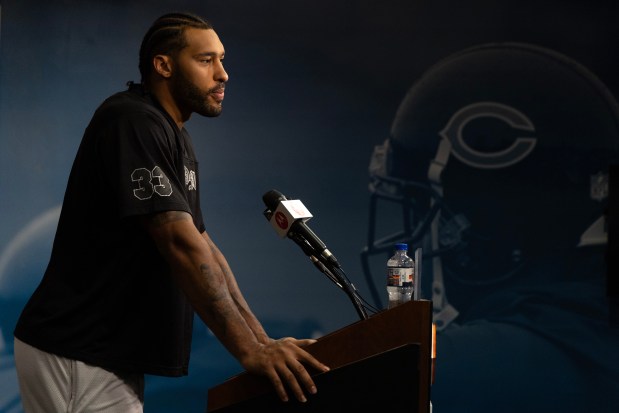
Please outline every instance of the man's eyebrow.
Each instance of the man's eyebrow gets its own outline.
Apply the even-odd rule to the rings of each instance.
[[[208,52],[202,52],[195,54],[196,57],[200,57],[205,56],[203,57],[210,56],[216,56],[220,55],[222,56],[226,53],[224,52],[220,53],[212,51]]]

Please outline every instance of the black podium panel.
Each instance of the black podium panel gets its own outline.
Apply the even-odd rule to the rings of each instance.
[[[219,413],[241,413],[263,411],[288,413],[297,412],[312,412],[335,413],[358,411],[371,411],[380,412],[389,411],[416,412],[418,403],[417,391],[419,372],[418,373],[419,344],[407,344],[312,377],[318,388],[318,393],[310,396],[305,404],[292,399],[286,403],[280,401],[274,391],[224,408],[212,411]]]

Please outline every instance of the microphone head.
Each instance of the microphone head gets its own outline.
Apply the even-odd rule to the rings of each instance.
[[[273,211],[277,209],[278,204],[282,201],[284,201],[288,199],[280,192],[274,189],[272,189],[264,194],[262,198],[265,205],[269,209]]]

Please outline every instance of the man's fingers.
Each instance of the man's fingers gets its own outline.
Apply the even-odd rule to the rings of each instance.
[[[309,365],[320,372],[326,372],[331,369],[326,365],[321,362],[308,352],[298,347],[297,348],[297,359],[305,365]],[[305,341],[303,340],[295,340],[297,341],[296,345],[299,346],[299,341]]]
[[[297,378],[303,385],[307,392],[311,394],[316,394],[317,388],[311,376],[307,370],[304,365],[299,362],[296,362],[296,366],[294,368],[294,373]]]
[[[314,343],[318,341],[315,339],[294,339],[296,345],[300,347],[304,347]]]
[[[287,402],[289,399],[284,385],[277,371],[273,370],[268,376],[278,396],[283,402]]]
[[[309,393],[315,394],[315,387],[311,378],[301,363],[293,361],[294,366],[286,366],[286,370],[282,372],[288,385],[288,386],[299,402],[306,402],[307,400],[305,393],[299,382],[300,379]],[[311,383],[308,388],[307,379]],[[309,390],[313,388],[313,392]]]
[[[329,367],[320,362],[309,353],[301,348],[318,341],[314,339],[297,339],[290,337],[285,337],[272,344],[272,356],[279,354],[280,361],[275,361],[272,367],[267,374],[279,398],[285,402],[289,400],[288,392],[292,395],[300,402],[307,402],[306,394],[316,394],[317,388],[306,366],[310,366],[320,372],[324,372],[329,371]]]
[[[296,360],[291,360],[281,366],[271,379],[278,395],[282,401],[288,401],[288,397],[287,388],[298,401],[303,403],[307,401],[306,393],[313,394],[317,393],[317,388],[311,376],[302,363]]]

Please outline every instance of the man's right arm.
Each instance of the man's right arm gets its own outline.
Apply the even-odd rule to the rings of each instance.
[[[222,268],[220,254],[195,227],[191,215],[182,211],[168,211],[141,217],[142,224],[156,244],[158,249],[169,264],[172,275],[188,298],[197,314],[243,367],[250,372],[267,376],[271,381],[281,399],[288,400],[284,383],[290,388],[299,400],[305,401],[303,387],[311,393],[315,393],[315,384],[304,366],[308,364],[319,371],[328,371],[326,367],[301,347],[316,340],[288,338],[261,343],[241,312],[231,293],[228,279],[232,274],[226,275],[227,264]]]

